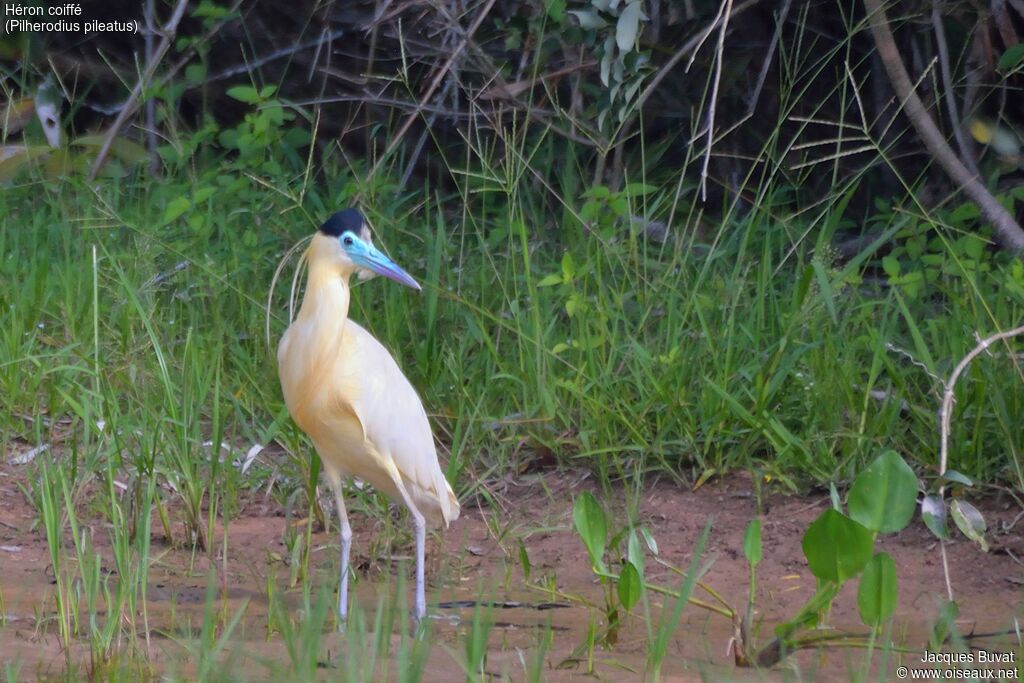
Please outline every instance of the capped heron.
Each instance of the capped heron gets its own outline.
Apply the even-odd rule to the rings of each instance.
[[[300,310],[279,343],[278,370],[286,405],[295,422],[310,438],[320,456],[336,500],[341,538],[339,617],[344,620],[347,616],[349,561],[352,534],[343,497],[342,482],[345,477],[358,477],[408,508],[414,522],[416,551],[415,615],[418,621],[425,616],[424,558],[426,525],[446,525],[459,517],[460,506],[439,465],[429,422],[421,399],[386,348],[361,326],[349,318],[351,276],[367,279],[378,274],[419,291],[419,283],[373,245],[367,222],[357,210],[350,208],[333,214],[317,231],[304,255],[308,263],[307,283]]]

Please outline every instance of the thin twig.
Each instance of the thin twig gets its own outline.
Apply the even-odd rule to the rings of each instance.
[[[792,0],[785,0],[782,8],[778,16],[776,29],[771,40],[754,89],[748,100],[748,117],[752,115],[756,107],[767,76],[790,9]]]
[[[706,126],[707,130],[707,142],[701,168],[700,180],[701,196],[702,202],[707,200],[707,183],[708,171],[714,139],[714,130],[716,106],[721,76],[722,64],[724,56],[724,42],[732,7],[732,0],[724,0],[721,25],[715,55],[715,67],[709,101],[708,113]]]
[[[243,63],[223,70],[205,79],[204,84],[229,78],[243,73],[247,73],[268,63],[284,57],[290,56],[310,48],[319,47],[326,43],[331,42],[345,35],[345,30],[336,30],[330,33],[326,33],[317,38],[313,39],[288,47],[279,49],[252,61]]]
[[[156,101],[152,98],[148,98],[146,104],[146,137],[149,156],[149,172],[154,177],[160,170],[160,160],[157,149],[156,122]],[[152,62],[154,57],[154,35],[156,31],[155,20],[155,0],[147,0],[145,8],[145,17],[146,30],[144,38],[144,43],[147,62]]]
[[[1010,330],[994,334],[980,341],[957,365],[946,384],[940,412],[940,455],[939,472],[940,476],[946,472],[948,463],[948,446],[953,404],[955,400],[955,385],[961,375],[973,359],[988,349],[993,343],[1019,335],[1024,334],[1024,326],[1020,326]],[[946,541],[940,539],[940,547],[948,598],[951,602],[954,598],[946,551]],[[938,493],[940,499],[944,497],[945,486],[941,486]]]
[[[928,152],[939,164],[956,186],[962,187],[964,193],[979,206],[982,214],[991,224],[1002,247],[1015,253],[1024,251],[1024,231],[1013,216],[1002,206],[976,176],[970,172],[949,146],[924,104],[916,92],[894,38],[891,27],[881,0],[864,0],[871,30],[880,59],[887,72],[889,80],[906,116],[911,122]]]
[[[942,0],[932,0],[932,13],[931,17],[935,34],[941,75],[946,106],[954,136],[963,162],[972,173],[977,176],[979,172],[974,159],[963,132],[963,127],[959,116],[953,87],[948,47],[942,19],[941,8]]]
[[[140,98],[145,88],[150,82],[158,65],[168,50],[188,4],[188,0],[179,0],[170,19],[162,30],[163,35],[160,43],[144,69],[124,106],[108,131],[90,170],[88,177],[89,182],[94,180],[108,157],[114,141],[119,132],[138,108]]]
[[[387,147],[384,153],[377,159],[368,176],[373,177],[381,165],[399,145],[412,124],[420,114],[421,110],[431,99],[445,76],[465,49],[471,38],[493,7],[497,0],[488,0],[487,4],[477,15],[469,29],[443,65],[438,71],[421,99],[416,111],[409,114]]]
[[[701,32],[684,43],[665,64],[661,66],[658,72],[644,88],[638,98],[637,109],[641,108],[649,97],[653,94],[661,82],[686,55],[693,53],[699,48],[721,20],[722,16],[717,17]],[[736,6],[732,13],[733,17],[737,16],[759,3],[761,0],[747,0]]]

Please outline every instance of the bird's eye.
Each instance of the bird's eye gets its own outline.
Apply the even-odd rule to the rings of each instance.
[[[346,235],[343,239],[343,244],[346,246],[351,246],[353,243],[353,239],[350,235]]]

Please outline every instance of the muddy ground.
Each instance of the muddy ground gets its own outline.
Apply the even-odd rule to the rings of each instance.
[[[586,664],[574,656],[593,620],[602,623],[600,612],[567,595],[600,604],[601,589],[593,576],[584,546],[572,530],[572,498],[582,490],[597,491],[586,474],[544,472],[491,488],[499,506],[485,509],[466,503],[461,517],[446,534],[428,539],[429,602],[438,608],[432,637],[445,647],[433,647],[424,680],[464,680],[457,658],[472,611],[464,605],[480,597],[524,605],[494,607],[487,670],[496,676],[522,680],[522,663],[549,624],[554,635],[546,660],[546,681],[588,677]],[[35,511],[21,492],[33,467],[0,464],[0,656],[0,664],[17,661],[25,680],[59,675],[66,665],[54,622],[54,588],[49,551]],[[737,474],[693,490],[665,480],[650,485],[643,495],[640,521],[651,529],[663,561],[684,568],[710,514],[714,524],[704,558],[711,563],[704,579],[738,609],[746,603],[749,573],[741,551],[743,531],[757,509],[751,480]],[[286,517],[273,501],[254,493],[229,525],[227,562],[214,561],[225,582],[228,609],[249,602],[235,641],[237,671],[250,671],[255,680],[269,676],[258,660],[288,662],[282,643],[266,636],[267,577],[273,575],[281,592],[297,605],[301,589],[287,587],[288,568],[283,566]],[[1024,612],[1024,519],[1011,497],[977,501],[988,521],[991,550],[987,553],[960,537],[948,546],[950,570],[961,612],[959,627],[966,634],[1005,633]],[[864,649],[848,648],[799,653],[768,672],[734,668],[729,650],[732,625],[724,618],[690,607],[684,614],[664,668],[668,680],[844,680],[860,669]],[[799,497],[770,494],[765,498],[764,559],[758,570],[757,615],[765,641],[774,625],[794,615],[816,588],[801,551],[802,532],[829,503],[826,495]],[[182,622],[200,623],[210,560],[187,549],[169,546],[155,527],[149,585],[150,656],[158,670],[190,671],[178,666],[184,650],[173,635],[182,633]],[[907,530],[878,542],[897,562],[900,596],[893,636],[911,661],[919,658],[945,589],[939,547],[917,518]],[[398,561],[410,552],[403,533],[387,559],[368,556],[374,538],[388,522],[354,513],[354,562],[359,572],[354,599],[372,612],[381,590],[394,590],[393,575],[410,564]],[[638,680],[643,670],[646,633],[637,619],[628,618],[613,647],[596,649],[594,674],[602,680]],[[318,532],[313,534],[314,581],[336,582],[337,542],[334,533]],[[839,629],[866,634],[857,614],[855,585],[842,591],[831,613],[831,624]],[[646,576],[651,583],[677,588],[681,579],[670,570],[649,559]],[[519,551],[520,539],[530,558],[532,584],[556,584],[561,596],[525,586]],[[1016,647],[1010,634],[972,639],[972,645],[1004,651]],[[347,656],[328,633],[324,660],[325,679],[330,679],[331,657]],[[99,551],[105,555],[105,532],[100,524],[93,530]],[[623,521],[624,494],[609,504]],[[566,606],[542,611],[530,607],[553,601]],[[892,658],[883,666],[894,671],[898,663]]]

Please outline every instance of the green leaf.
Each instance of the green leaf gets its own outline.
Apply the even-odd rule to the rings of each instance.
[[[576,273],[574,260],[571,252],[567,251],[563,255],[561,262],[563,281],[566,283],[570,283],[573,279]]]
[[[200,204],[210,198],[217,192],[217,188],[210,186],[205,186],[197,189],[194,194],[193,201],[196,205]]]
[[[642,578],[645,566],[643,548],[641,545],[640,538],[636,528],[631,528],[627,543],[627,559],[638,571]]]
[[[624,564],[620,573],[617,584],[617,590],[620,602],[625,609],[629,611],[634,607],[639,600],[641,593],[641,578],[639,572],[631,562],[627,561]]]
[[[938,477],[938,482],[941,484],[951,483],[961,485],[965,487],[973,487],[973,480],[961,473],[955,470],[948,470]]]
[[[613,37],[608,37],[605,42],[603,48],[603,54],[600,62],[599,73],[602,84],[607,88],[610,83],[611,69],[614,59],[614,51],[615,41]],[[608,110],[604,109],[601,114],[606,114]]]
[[[862,621],[868,626],[877,628],[890,619],[896,609],[898,597],[896,566],[891,556],[884,552],[878,552],[865,567],[858,589],[858,607]]]
[[[941,539],[949,539],[949,534],[946,522],[946,509],[943,499],[937,495],[932,494],[924,497],[921,502],[921,511],[922,519],[930,531],[937,537]]]
[[[950,504],[950,511],[953,519],[960,531],[971,540],[977,542],[985,552],[988,552],[988,545],[984,536],[987,526],[983,516],[979,510],[971,504],[959,498],[954,498]]]
[[[762,559],[762,525],[761,520],[756,518],[750,521],[747,526],[744,534],[743,543],[743,551],[748,563],[753,567],[756,567]]]
[[[591,493],[583,492],[575,501],[573,513],[576,530],[586,546],[591,559],[592,566],[603,571],[604,567],[603,558],[607,540],[607,526],[606,517],[603,509]]]
[[[277,89],[277,85],[267,85],[260,89],[258,96],[258,99],[265,100],[271,97],[276,93]]]
[[[932,629],[930,645],[935,649],[944,645],[949,637],[955,630],[960,611],[957,603],[953,601],[946,601],[937,609],[937,616]]]
[[[656,190],[655,186],[643,183],[630,183],[625,186],[622,192],[625,196],[630,198],[650,194]]]
[[[842,583],[860,572],[872,557],[873,535],[866,527],[830,508],[826,510],[808,528],[803,538],[802,547],[812,574],[822,580]]]
[[[619,16],[616,26],[616,42],[620,51],[627,52],[635,49],[639,33],[640,21],[643,16],[641,0],[631,0]]]
[[[893,533],[902,529],[911,521],[916,505],[918,482],[916,475],[899,454],[892,450],[886,450],[865,470],[859,474],[849,492],[848,505],[850,517],[869,529],[881,533]]]
[[[650,531],[645,527],[640,527],[640,533],[650,551],[654,556],[658,556],[659,550],[656,541]]]
[[[227,91],[228,96],[244,103],[253,104],[257,103],[259,100],[259,94],[256,89],[250,86],[244,86],[240,85],[231,87]]]
[[[558,24],[563,24],[565,20],[566,10],[566,0],[548,0],[545,4],[548,17]]]
[[[591,10],[572,10],[567,13],[574,15],[579,22],[579,26],[585,30],[594,30],[604,28],[608,23],[602,18],[601,18],[597,11]]]
[[[1009,48],[1003,52],[998,61],[997,66],[998,70],[1005,73],[1019,66],[1024,59],[1024,43],[1019,43]]]
[[[191,208],[192,204],[188,198],[184,197],[177,197],[168,203],[165,209],[163,220],[165,225],[173,221],[182,215]]]
[[[539,281],[537,285],[539,287],[548,287],[561,284],[563,283],[563,276],[557,273],[546,276]]]
[[[518,541],[518,550],[520,563],[523,571],[525,583],[529,583],[530,579],[532,566],[523,540],[521,537]]]
[[[884,271],[889,278],[895,278],[899,276],[901,270],[901,266],[899,260],[891,256],[885,256],[882,260],[882,266]]]

